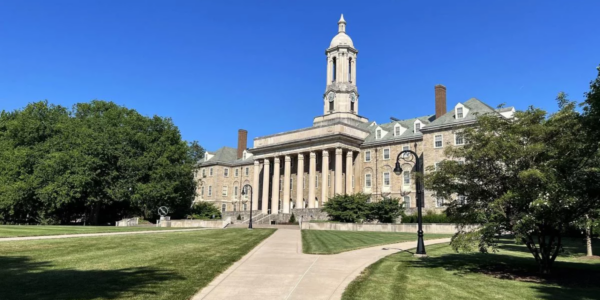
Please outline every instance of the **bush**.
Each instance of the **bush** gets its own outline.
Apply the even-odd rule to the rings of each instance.
[[[382,223],[394,223],[397,218],[404,215],[404,208],[400,204],[400,200],[397,198],[385,198],[378,202],[369,203],[370,210],[368,219],[373,220],[377,220]]]
[[[207,202],[199,202],[192,206],[190,210],[191,214],[192,217],[196,219],[210,219],[214,217],[216,219],[221,219],[221,212],[216,206],[211,203]]]
[[[371,195],[359,193],[352,195],[337,195],[326,202],[324,206],[323,211],[327,213],[332,221],[357,223],[358,222],[376,220],[383,223],[391,223],[404,214],[404,209],[401,205],[399,199],[393,198],[385,198],[378,202],[371,203],[367,202]]]
[[[238,214],[237,219],[238,220],[242,220],[241,215],[242,214]]]
[[[425,223],[456,223],[456,221],[449,217],[444,213],[439,213],[439,214],[432,211],[427,211],[422,217],[422,222]],[[412,214],[414,215],[407,215],[402,217],[401,223],[418,223],[418,218],[417,214]]]
[[[294,214],[292,212],[290,219],[289,218],[289,223],[295,224],[296,223],[297,223],[296,219]]]
[[[367,219],[370,213],[368,200],[370,195],[358,193],[351,195],[336,195],[332,198],[331,198],[324,204],[323,211],[327,213],[332,220],[340,222],[357,223]]]

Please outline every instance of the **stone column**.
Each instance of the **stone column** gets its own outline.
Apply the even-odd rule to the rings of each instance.
[[[268,159],[264,159],[263,176],[262,198],[262,213],[264,214],[268,214],[268,206],[269,186],[270,164],[269,160]]]
[[[346,194],[353,194],[352,182],[353,168],[353,152],[350,150],[347,151],[346,160]]]
[[[271,208],[271,214],[278,214],[279,208],[279,204],[280,184],[279,186],[280,180],[280,162],[279,157],[275,157],[274,160],[274,171],[272,183],[272,187]]]
[[[328,192],[329,188],[328,185],[329,163],[329,154],[328,150],[323,150],[322,153],[322,170],[321,191],[322,189],[321,198],[321,203],[323,203],[327,202],[328,198]]]
[[[260,180],[259,175],[260,177],[260,170],[261,168],[259,160],[255,160],[254,163],[254,173],[252,189],[252,199],[251,197],[252,205],[251,210],[258,210],[259,192],[260,188],[259,186]]]
[[[304,155],[301,153],[298,154],[297,171],[297,185],[296,194],[297,192],[296,199],[296,208],[304,208],[303,203],[303,195],[304,167]]]
[[[342,171],[343,173],[342,166],[342,150],[341,148],[337,148],[335,152],[335,194],[341,194],[343,193],[342,186]]]
[[[283,205],[283,213],[290,213],[290,188],[291,166],[291,157],[288,155],[285,156],[284,169],[283,190],[283,201],[282,199]]]
[[[314,152],[310,152],[309,173],[309,185],[308,200],[307,198],[308,204],[308,208],[314,208],[315,200],[315,189],[316,167],[316,153]]]

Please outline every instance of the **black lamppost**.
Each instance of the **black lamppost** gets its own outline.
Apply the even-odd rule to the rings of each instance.
[[[421,256],[425,256],[426,254],[424,242],[423,238],[422,221],[422,206],[424,199],[423,200],[422,178],[422,174],[416,178],[416,196],[418,212],[418,239],[417,246],[416,255]],[[410,154],[415,160],[415,172],[422,172],[422,167],[420,159],[416,152],[409,150],[403,150],[398,154],[396,163],[395,167],[393,171],[396,175],[402,175],[402,168],[400,162],[401,157],[405,162],[412,162],[412,158],[404,154]],[[416,144],[415,147],[416,150]]]
[[[250,216],[248,229],[252,229],[252,196],[253,190],[251,185],[247,184],[243,186],[241,194],[243,196],[247,194],[247,188],[250,188]]]

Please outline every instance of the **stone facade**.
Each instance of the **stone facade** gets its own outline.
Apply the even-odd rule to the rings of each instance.
[[[293,211],[298,217],[313,218],[327,218],[319,210],[328,199],[336,194],[364,192],[371,195],[371,201],[378,201],[385,197],[395,197],[406,203],[409,212],[415,211],[416,205],[415,158],[409,153],[400,157],[402,172],[398,175],[393,172],[398,154],[405,150],[414,151],[421,161],[425,170],[436,163],[446,159],[444,148],[462,146],[455,141],[461,129],[474,123],[478,114],[496,114],[500,117],[511,118],[515,108],[494,109],[475,98],[457,104],[448,111],[446,107],[446,87],[441,85],[434,86],[435,114],[402,120],[391,118],[391,122],[378,124],[358,114],[357,61],[358,53],[351,39],[346,33],[346,22],[342,17],[338,23],[338,33],[332,40],[326,52],[327,60],[326,87],[323,96],[323,115],[315,117],[311,127],[254,138],[252,148],[246,149],[247,130],[239,130],[237,149],[224,147],[215,152],[208,152],[200,163],[196,177],[199,183],[197,201],[210,201],[226,212],[248,211],[252,200],[252,209],[266,215],[280,215],[264,219],[286,222]],[[424,210],[439,211],[444,207],[431,191],[425,191]],[[242,197],[241,190],[244,185],[252,186],[254,195]],[[443,199],[446,203],[455,199]]]

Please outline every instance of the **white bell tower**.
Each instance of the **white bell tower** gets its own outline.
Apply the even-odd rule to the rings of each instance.
[[[320,120],[335,118],[353,119],[363,121],[364,118],[358,116],[359,95],[356,85],[356,62],[358,50],[355,49],[352,40],[346,33],[346,23],[343,14],[338,22],[338,33],[332,40],[329,47],[326,51],[327,61],[327,80],[326,89],[323,97],[324,109],[324,113]]]

